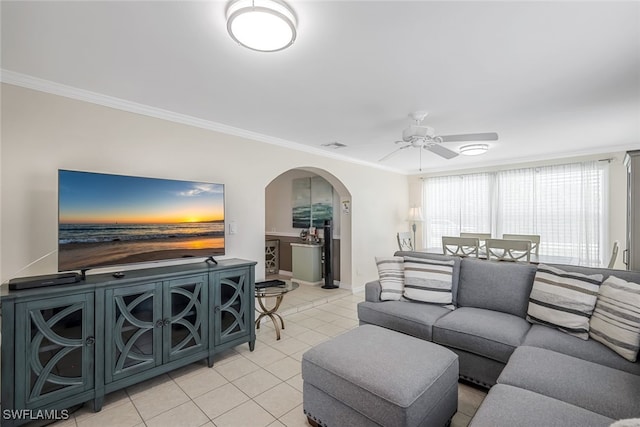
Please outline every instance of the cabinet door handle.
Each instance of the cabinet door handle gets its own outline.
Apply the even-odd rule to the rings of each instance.
[[[85,343],[88,346],[92,346],[95,342],[95,338],[92,336],[90,336],[86,338]]]
[[[158,320],[155,324],[155,327],[160,328],[163,326],[163,320],[162,319]]]
[[[215,312],[218,313],[222,310],[221,309],[220,306],[216,306],[214,309]]]
[[[628,265],[628,249],[625,249],[623,252],[623,263],[626,265]]]
[[[169,319],[165,319],[163,323],[164,326],[168,326],[170,325],[170,321]]]

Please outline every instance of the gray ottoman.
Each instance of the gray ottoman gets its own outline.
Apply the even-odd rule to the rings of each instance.
[[[457,410],[458,357],[455,353],[436,344],[373,325],[364,325],[318,345],[304,353],[302,360],[303,394],[303,407],[310,424],[325,426],[365,426],[378,425],[394,427],[399,426],[446,426]]]

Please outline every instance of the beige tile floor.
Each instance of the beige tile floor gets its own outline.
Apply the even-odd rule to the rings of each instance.
[[[356,304],[364,299],[364,294],[354,294],[340,289],[326,290],[316,287],[301,287],[286,296],[280,309],[286,323],[281,340],[277,342],[271,321],[265,322],[257,332],[257,341],[254,352],[250,352],[247,343],[227,351],[217,357],[213,368],[208,368],[205,362],[199,362],[107,396],[102,411],[97,413],[86,407],[80,409],[68,420],[54,424],[58,427],[120,426],[125,427],[229,426],[248,427],[273,426],[301,427],[308,426],[302,407],[301,357],[304,352],[312,346],[358,326]],[[458,411],[452,422],[452,427],[463,427],[467,425],[485,396],[484,391],[460,383]]]

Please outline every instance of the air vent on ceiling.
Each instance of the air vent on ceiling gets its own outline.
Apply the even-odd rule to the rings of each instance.
[[[320,144],[324,147],[335,149],[337,149],[347,147],[347,145],[337,142],[332,142],[330,143]]]

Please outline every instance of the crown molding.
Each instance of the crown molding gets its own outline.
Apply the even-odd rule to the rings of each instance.
[[[5,69],[0,69],[0,82],[86,102],[107,107],[160,119],[244,138],[311,154],[343,161],[399,174],[408,175],[407,171],[401,170],[378,164],[352,158],[295,142],[215,122],[118,98],[58,83]]]
[[[453,169],[437,168],[423,169],[422,172],[409,174],[409,176],[422,178],[431,176],[454,175],[482,172],[489,170],[503,170],[534,167],[539,166],[544,163],[549,165],[596,160],[611,160],[629,150],[640,149],[640,145],[637,142],[632,144],[620,144],[613,146],[599,147],[577,151],[565,151],[536,156],[530,156],[475,164],[471,167],[461,167]]]

